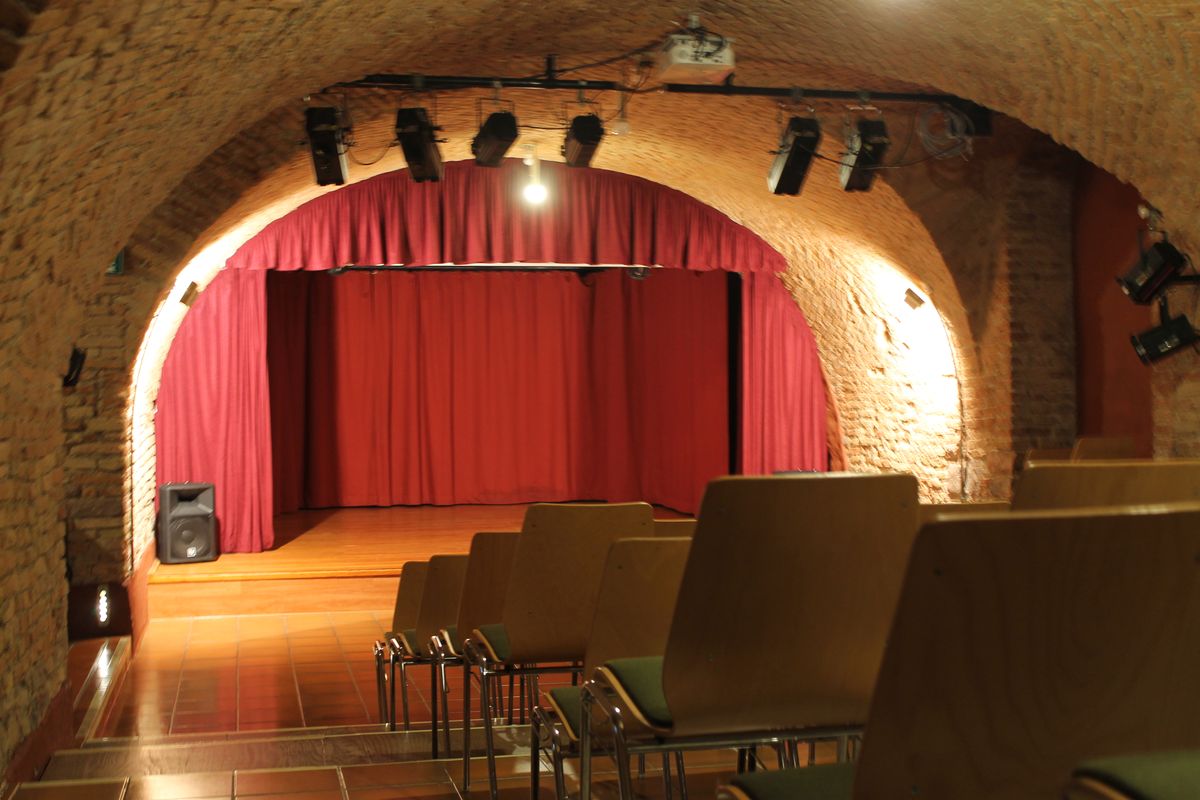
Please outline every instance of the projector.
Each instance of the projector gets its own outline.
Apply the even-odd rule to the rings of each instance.
[[[665,83],[695,83],[718,84],[733,74],[735,65],[732,40],[702,32],[669,35],[659,50],[656,63],[657,69],[656,78]]]

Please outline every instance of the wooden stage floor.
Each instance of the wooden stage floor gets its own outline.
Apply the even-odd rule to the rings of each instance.
[[[173,565],[156,564],[149,577],[150,617],[165,617],[308,612],[331,610],[383,610],[391,607],[400,570],[405,562],[428,559],[432,555],[466,553],[476,531],[519,531],[527,504],[328,509],[297,512],[275,517],[276,541],[274,549],[254,554],[226,554],[211,562]],[[677,518],[684,515],[664,509],[654,510],[657,518]]]

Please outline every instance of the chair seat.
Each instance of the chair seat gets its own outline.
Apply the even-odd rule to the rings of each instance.
[[[1200,792],[1200,751],[1185,751],[1183,752],[1159,753],[1101,759],[1086,763],[1076,770],[1075,777],[1089,779],[1106,787],[1140,800],[1190,800],[1196,798]]]
[[[563,724],[570,739],[574,741],[578,741],[580,728],[582,721],[582,688],[575,686],[565,686],[550,689],[547,696],[553,710]]]
[[[463,650],[462,643],[458,635],[458,631],[456,626],[447,626],[440,631],[444,645],[451,656],[456,657],[461,657]]]
[[[493,659],[501,663],[507,663],[511,654],[511,648],[506,629],[502,623],[481,625],[474,631],[480,639],[479,643],[488,649]]]
[[[422,655],[422,652],[415,647],[416,641],[416,629],[407,629],[399,633],[398,637],[408,656],[415,657]]]
[[[653,727],[662,729],[672,727],[673,721],[663,689],[663,657],[654,656],[616,659],[606,662],[603,666],[618,693],[623,695],[634,707],[634,711]]]
[[[744,773],[733,778],[730,782],[730,795],[738,799],[755,800],[848,800],[851,796],[854,771],[854,764],[832,764],[776,771]]]

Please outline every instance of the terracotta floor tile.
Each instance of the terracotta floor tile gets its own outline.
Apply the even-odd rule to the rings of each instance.
[[[192,800],[196,798],[221,797],[229,797],[232,791],[233,777],[231,772],[216,772],[179,775],[153,775],[138,777],[131,781],[126,800]]]

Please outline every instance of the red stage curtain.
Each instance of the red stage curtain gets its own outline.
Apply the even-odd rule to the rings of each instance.
[[[205,482],[214,483],[221,552],[257,552],[273,545],[271,440],[266,349],[265,274],[245,271],[224,271],[202,292],[183,321],[164,364],[158,400],[156,422],[158,483]]]
[[[667,266],[699,271],[718,270],[781,272],[787,268],[784,258],[757,235],[688,195],[634,176],[597,169],[572,169],[550,161],[541,165],[541,175],[551,194],[545,206],[530,206],[519,195],[529,175],[518,159],[507,159],[499,169],[480,168],[469,161],[448,163],[441,183],[414,183],[406,170],[381,175],[318,197],[273,223],[240,248],[226,266],[233,269],[322,270],[349,265],[397,265],[538,263]]]
[[[750,274],[743,278],[742,400],[742,448],[741,473],[746,474],[768,474],[780,470],[801,470],[824,471],[828,468],[826,390],[816,343],[802,312],[788,289],[774,275]]]
[[[470,162],[448,163],[444,182],[416,184],[401,170],[324,195],[271,224],[238,251],[188,314],[165,366],[157,421],[160,481],[210,480],[216,483],[223,549],[228,553],[270,547],[272,506],[290,510],[304,501],[316,443],[331,449],[347,470],[360,469],[365,498],[395,496],[396,486],[434,496],[454,495],[459,485],[395,472],[395,459],[353,462],[374,439],[354,429],[335,445],[319,411],[353,412],[401,403],[408,382],[396,369],[387,395],[339,396],[313,370],[322,342],[314,338],[307,321],[334,314],[339,305],[311,297],[310,286],[272,287],[273,303],[294,301],[289,310],[264,319],[267,289],[262,278],[232,276],[265,270],[324,270],[349,264],[530,263],[657,265],[697,271],[733,270],[754,278],[743,307],[742,465],[746,472],[825,467],[824,417],[813,419],[814,407],[824,408],[824,388],[812,338],[798,309],[774,276],[786,268],[786,261],[759,237],[691,197],[633,176],[546,163],[541,171],[552,197],[544,207],[529,207],[516,197],[527,176],[521,164],[511,160],[499,169],[478,168]],[[652,404],[605,406],[591,418],[576,420],[570,404],[548,413],[554,425],[581,424],[616,435],[625,432],[633,450],[622,453],[613,441],[600,436],[586,459],[551,449],[536,454],[555,465],[582,464],[572,486],[608,497],[645,497],[687,509],[709,467],[696,457],[680,470],[656,460],[673,448],[687,449],[686,431],[708,417],[717,397],[680,386],[689,368],[674,355],[725,331],[724,312],[676,313],[632,298],[619,315],[603,279],[592,295],[588,325],[622,319],[585,352],[593,379],[627,387],[627,397],[657,397]],[[386,340],[396,358],[407,358],[422,382],[453,386],[456,336],[422,342],[415,355],[410,334],[423,332],[428,321],[407,319]],[[401,408],[409,439],[428,451],[468,438],[429,406]],[[513,307],[548,327],[577,324],[562,311],[512,296]],[[527,342],[536,359],[560,359],[569,371],[563,338]],[[324,366],[378,384],[356,353]],[[373,315],[347,322],[362,342],[368,322],[383,311],[373,307]],[[273,352],[284,353],[269,365],[274,393],[267,398],[267,326]],[[483,462],[456,464],[456,474],[480,475]],[[545,474],[524,466],[520,478],[548,485]],[[501,404],[505,401],[483,393],[470,402]],[[572,397],[564,387],[552,400],[565,403]],[[624,457],[628,472],[607,471]],[[523,387],[525,403],[542,401]],[[516,369],[487,362],[480,369]],[[479,491],[501,492],[496,486],[479,485]],[[449,318],[460,326],[465,309]],[[522,430],[495,433],[516,439]]]
[[[615,271],[580,278],[565,272],[273,274],[268,279],[271,381],[278,508],[413,504],[500,503],[585,499],[644,499],[687,511],[695,510],[706,481],[729,470],[726,276],[662,270],[641,282]],[[306,322],[294,310],[307,307]]]

